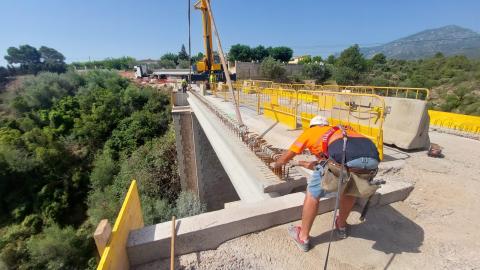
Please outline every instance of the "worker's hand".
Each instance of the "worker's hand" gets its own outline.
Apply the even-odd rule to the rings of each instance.
[[[276,162],[272,162],[271,164],[270,162],[270,167],[274,169],[277,169],[282,167],[283,165]]]
[[[289,162],[290,167],[301,166],[302,166],[301,163],[301,161],[300,161],[293,160]]]

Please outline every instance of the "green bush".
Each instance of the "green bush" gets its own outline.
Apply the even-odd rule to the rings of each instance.
[[[278,61],[271,57],[266,57],[262,62],[260,68],[261,75],[266,79],[275,81],[279,81],[281,82],[286,80],[286,70],[282,63]]]

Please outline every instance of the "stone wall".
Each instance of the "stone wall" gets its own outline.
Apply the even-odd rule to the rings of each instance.
[[[198,121],[189,106],[174,106],[172,112],[173,121],[175,130],[178,167],[182,190],[186,190],[197,194],[202,202],[206,204],[208,211],[223,209],[225,203],[240,200],[229,178]]]

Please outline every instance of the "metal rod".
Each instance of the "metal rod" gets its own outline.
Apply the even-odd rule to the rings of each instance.
[[[206,0],[207,7],[210,17],[212,23],[212,27],[216,37],[219,54],[222,64],[224,73],[226,78],[227,84],[232,95],[232,98],[234,102],[235,106],[235,110],[236,116],[238,123],[242,126],[244,125],[241,116],[239,109],[239,105],[237,101],[234,93],[232,84],[230,76],[222,47],[220,37],[218,32],[213,14],[210,3],[210,0]]]
[[[171,243],[171,252],[170,257],[171,255],[170,266],[170,270],[174,270],[175,264],[174,266],[175,254],[175,247],[176,229],[176,217],[174,216],[172,216],[172,226]]]

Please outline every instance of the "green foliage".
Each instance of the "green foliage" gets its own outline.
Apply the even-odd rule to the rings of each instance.
[[[18,69],[14,68],[16,73],[23,74],[36,74],[41,71],[47,71],[51,72],[62,73],[66,71],[65,57],[61,53],[54,49],[42,45],[38,50],[36,48],[29,45],[22,45],[17,48],[15,47],[9,47],[7,50],[7,54],[5,57],[9,64],[14,65],[19,65]]]
[[[84,62],[73,62],[71,65],[78,69],[100,69],[123,70],[132,70],[134,65],[136,64],[136,59],[132,57],[121,57],[119,58],[108,58],[103,60],[99,60]]]
[[[252,48],[251,49],[251,54],[252,60],[257,61],[263,61],[269,54],[268,50],[263,46],[259,45],[259,46]]]
[[[181,61],[181,60],[186,61],[189,59],[188,54],[186,51],[184,44],[182,44],[180,52],[178,54],[178,60]]]
[[[250,47],[246,45],[237,44],[232,46],[230,50],[228,55],[229,61],[233,61],[250,62],[252,59],[252,51]]]
[[[206,205],[202,204],[194,193],[188,192],[181,192],[179,196],[176,201],[176,216],[179,218],[187,217],[190,216],[197,215],[206,211]]]
[[[260,67],[260,71],[263,77],[270,80],[277,81],[284,81],[286,78],[286,70],[282,63],[278,61],[271,57],[266,57],[262,62]]]
[[[179,56],[173,53],[167,53],[162,56],[161,55],[160,61],[167,61],[175,63],[175,65],[178,64],[179,57],[177,57]]]
[[[0,224],[0,259],[10,269],[84,269],[95,264],[91,233],[99,220],[105,218],[114,221],[132,178],[137,177],[141,184],[142,200],[145,199],[149,215],[147,220],[155,222],[169,218],[179,192],[179,188],[173,132],[166,134],[170,120],[169,96],[160,89],[141,88],[121,77],[115,72],[97,70],[81,74],[71,73],[60,74],[44,73],[27,79],[16,93],[17,118],[0,120]]]
[[[159,64],[160,68],[171,69],[172,69],[176,68],[176,64],[175,61],[168,59],[161,59],[159,62]]]
[[[373,59],[371,59],[374,64],[378,64],[382,65],[386,63],[386,56],[384,54],[380,53],[376,54],[371,58]]]
[[[312,62],[304,64],[302,72],[303,76],[308,79],[317,81],[315,82],[318,83],[322,83],[330,76],[328,71],[326,67],[323,63]]]
[[[358,45],[354,45],[347,49],[342,52],[338,59],[336,59],[335,64],[336,68],[335,73],[335,80],[340,84],[355,84],[360,82],[361,77],[361,73],[367,71],[367,63],[365,59],[361,53]]]
[[[283,46],[280,47],[277,47],[269,48],[269,56],[273,57],[272,58],[281,62],[289,62],[293,55],[293,51],[291,48]]]
[[[282,46],[283,47],[270,47],[266,48],[260,45],[256,47],[252,48],[247,45],[237,44],[231,47],[228,55],[229,61],[240,61],[244,62],[257,61],[262,61],[269,56],[279,61],[284,62],[288,62],[291,58],[293,54],[293,50],[290,48]]]
[[[79,88],[79,87],[84,85],[84,80],[77,74],[72,72],[64,74],[46,73],[42,73],[35,77],[29,80],[25,80],[18,91],[22,95],[18,95],[11,103],[11,107],[20,114],[40,109],[48,109],[57,101],[64,97],[74,95]]]
[[[86,235],[82,235],[80,230],[78,233],[74,228],[69,226],[62,229],[55,225],[50,227],[45,228],[41,234],[31,237],[27,243],[27,247],[30,257],[30,264],[36,268],[53,269],[64,269],[68,268],[73,269],[84,269],[80,266],[87,264],[91,254],[89,245],[91,241],[85,241]]]

